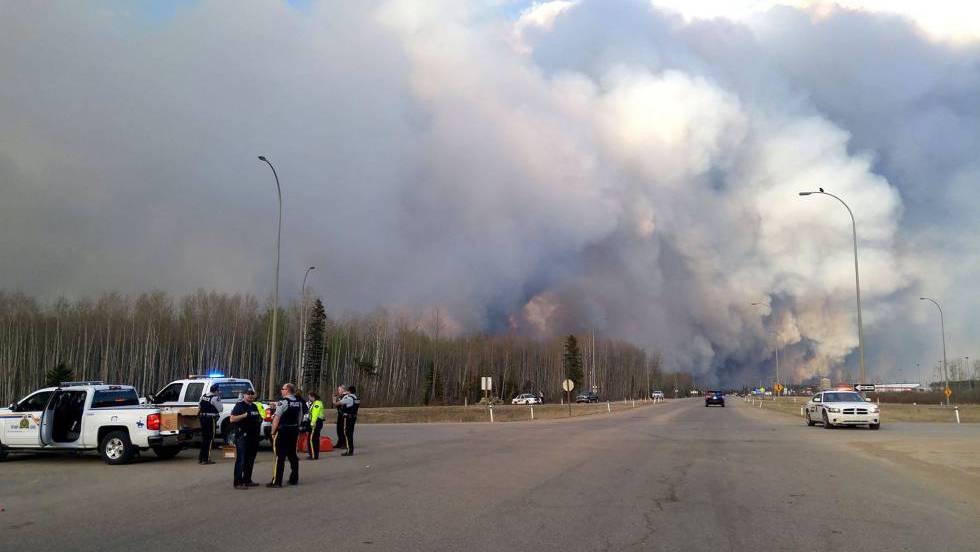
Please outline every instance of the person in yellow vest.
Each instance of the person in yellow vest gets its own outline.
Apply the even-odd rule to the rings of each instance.
[[[309,401],[310,423],[311,429],[310,434],[310,441],[308,449],[308,459],[315,460],[319,459],[320,447],[320,437],[322,428],[324,424],[324,406],[317,392],[310,391],[308,394]]]

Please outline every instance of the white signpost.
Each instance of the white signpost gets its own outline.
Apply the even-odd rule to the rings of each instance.
[[[489,400],[489,394],[492,390],[492,377],[488,376],[482,376],[481,379],[481,389],[484,393],[484,397],[488,402],[490,418],[492,424],[494,420],[493,411],[493,404],[492,400]]]

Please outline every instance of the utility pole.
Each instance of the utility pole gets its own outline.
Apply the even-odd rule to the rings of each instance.
[[[279,211],[278,219],[277,242],[274,301],[273,306],[271,326],[271,343],[269,359],[269,366],[268,397],[272,400],[275,396],[274,392],[276,375],[277,328],[280,256],[281,248],[282,210],[281,189],[276,170],[269,160],[261,154],[258,159],[268,164],[272,170],[276,183]]]
[[[940,314],[940,318],[943,350],[942,375],[945,380],[944,394],[946,389],[949,389],[949,383],[947,359],[945,336],[943,311],[940,304],[934,299],[927,297],[920,297],[920,300],[924,300],[932,302],[937,308]],[[947,406],[950,406],[950,396],[946,397]]]

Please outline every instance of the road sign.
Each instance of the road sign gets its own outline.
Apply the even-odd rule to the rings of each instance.
[[[592,392],[596,394],[598,394],[598,391],[599,389],[597,385],[593,385],[592,388]]]
[[[854,387],[855,391],[863,392],[866,391],[872,392],[876,390],[876,386],[873,384],[855,384]]]
[[[571,392],[573,390],[574,386],[574,381],[570,379],[565,379],[562,385],[563,389],[567,392]]]
[[[945,396],[948,398],[952,395],[952,391],[951,389],[947,387],[944,391]]]
[[[777,393],[781,393],[784,389],[784,386],[781,384],[777,383],[775,386],[775,390]]]
[[[759,387],[759,389],[758,389],[760,393],[765,393],[766,391],[767,390],[763,387]]]
[[[481,391],[492,391],[492,377],[488,377],[484,376],[486,377],[481,377]]]

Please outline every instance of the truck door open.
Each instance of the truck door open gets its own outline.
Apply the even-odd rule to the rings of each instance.
[[[8,423],[6,444],[23,446],[36,447],[41,445],[40,434],[40,426],[42,414],[52,395],[52,391],[39,391],[21,401],[10,417],[2,421]]]
[[[66,391],[58,390],[53,394],[42,415],[40,437],[42,444],[50,446],[69,446],[80,443],[84,418],[85,404],[87,396],[87,391]]]

